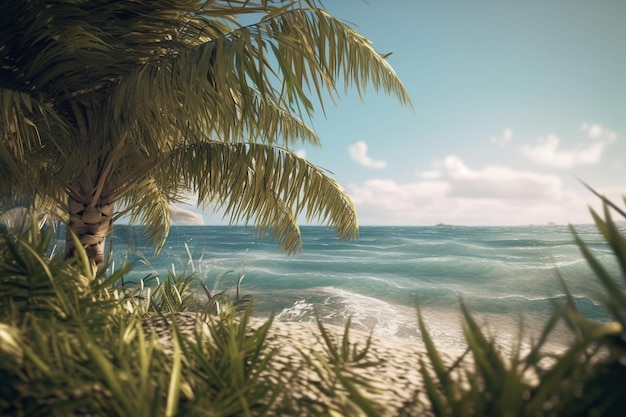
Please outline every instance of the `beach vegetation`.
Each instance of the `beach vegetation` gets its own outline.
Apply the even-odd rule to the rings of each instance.
[[[210,1],[188,0],[117,1],[105,0],[71,1],[34,0],[1,2],[0,17],[0,199],[8,205],[23,201],[67,224],[66,252],[71,257],[81,245],[99,270],[106,266],[106,245],[113,223],[123,217],[146,226],[146,233],[154,242],[163,243],[170,227],[170,204],[193,200],[202,207],[220,210],[234,223],[253,223],[262,234],[268,233],[289,252],[299,251],[301,244],[298,217],[330,224],[340,237],[355,238],[358,228],[356,213],[348,195],[325,170],[306,161],[293,150],[299,142],[319,145],[321,140],[307,123],[316,110],[336,101],[341,93],[353,87],[360,96],[368,88],[385,91],[410,106],[408,94],[383,55],[373,49],[371,42],[341,20],[330,15],[318,0],[276,1]]]
[[[236,297],[230,304],[222,297],[221,308],[200,310],[190,285],[192,276],[169,274],[160,288],[147,297],[145,289],[118,285],[128,266],[107,277],[97,271],[84,250],[78,248],[78,256],[67,259],[52,251],[54,230],[36,222],[37,216],[31,216],[31,225],[18,232],[4,231],[0,236],[0,380],[0,414],[10,416],[86,415],[115,416],[262,416],[287,415],[352,416],[423,415],[424,397],[434,416],[618,416],[623,415],[626,365],[626,237],[613,218],[612,203],[605,201],[603,213],[591,212],[594,221],[620,266],[617,276],[610,274],[572,227],[572,235],[605,292],[598,300],[610,315],[610,321],[597,321],[584,317],[567,287],[567,277],[560,277],[567,301],[554,304],[554,312],[539,336],[523,348],[521,335],[518,343],[505,351],[497,342],[497,334],[488,334],[467,308],[462,306],[463,329],[468,348],[457,358],[439,350],[429,334],[427,323],[418,315],[425,353],[413,360],[422,377],[421,385],[415,387],[414,398],[393,411],[379,396],[381,388],[374,377],[381,363],[371,338],[353,343],[348,320],[341,336],[327,329],[318,318],[319,344],[315,349],[303,344],[285,357],[284,341],[272,335],[273,318],[253,321],[250,305],[235,309]],[[567,326],[572,341],[560,351],[549,346],[549,337],[559,322]]]
[[[522,417],[541,416],[622,416],[626,405],[623,394],[626,390],[626,235],[613,218],[612,210],[626,219],[626,213],[614,203],[599,195],[603,202],[603,212],[590,211],[595,224],[620,266],[621,276],[612,276],[571,225],[571,232],[585,260],[602,286],[604,293],[595,300],[603,306],[610,318],[609,322],[590,319],[581,314],[563,276],[556,270],[566,298],[565,303],[554,303],[554,311],[537,340],[532,340],[529,348],[522,352],[522,337],[512,351],[504,352],[497,346],[497,335],[488,335],[463,305],[462,310],[463,331],[467,346],[466,354],[452,366],[445,366],[441,355],[430,336],[423,318],[419,315],[419,323],[429,360],[421,360],[420,367],[426,390],[435,415],[439,417],[500,416]],[[548,345],[549,338],[558,323],[564,323],[571,336],[571,341],[563,351],[556,351]]]
[[[32,225],[18,234],[5,231],[0,236],[0,377],[0,414],[4,416],[86,416],[176,416],[343,415],[362,406],[373,407],[363,396],[355,406],[351,394],[367,381],[354,377],[354,369],[371,366],[371,360],[366,355],[369,345],[362,351],[349,342],[349,325],[341,343],[325,332],[326,351],[307,367],[294,366],[290,361],[276,361],[276,344],[269,344],[267,339],[273,318],[251,326],[250,304],[238,309],[239,297],[229,303],[222,297],[220,309],[196,311],[198,304],[190,288],[191,277],[169,275],[150,295],[145,288],[120,286],[121,276],[129,271],[127,266],[106,278],[97,271],[84,250],[79,245],[78,256],[67,259],[51,254],[49,248],[53,245],[51,228],[39,228],[32,215]],[[316,374],[319,384],[308,386],[300,376],[310,371]],[[304,395],[312,392],[327,396],[328,401]],[[332,394],[345,385],[350,389],[341,395]],[[302,361],[310,360],[303,351]]]

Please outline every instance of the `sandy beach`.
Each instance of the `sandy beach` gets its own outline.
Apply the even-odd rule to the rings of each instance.
[[[339,415],[361,416],[366,414],[353,403],[358,403],[359,397],[367,399],[379,416],[433,416],[428,398],[424,390],[423,380],[420,370],[422,360],[428,369],[431,364],[422,341],[378,335],[350,328],[348,338],[344,344],[345,328],[330,324],[323,324],[327,337],[326,341],[317,323],[272,320],[265,343],[266,352],[274,351],[267,367],[260,375],[274,386],[280,386],[293,397],[304,411],[299,415],[311,415],[310,410],[314,409],[321,416],[330,404],[332,409],[348,409]],[[177,324],[184,334],[191,335],[196,325],[203,327],[203,333],[210,337],[209,327],[216,318],[211,316],[206,322],[191,312],[175,314]],[[462,357],[462,366],[468,365],[473,359],[462,352],[435,345],[446,367],[453,368]],[[149,321],[149,325],[158,331],[162,345],[167,350],[171,349],[171,334],[162,317],[155,317]],[[248,329],[250,335],[266,323],[268,319],[249,317]],[[345,381],[357,389],[352,391],[346,389]],[[534,379],[533,374],[525,375],[530,383]]]
[[[422,377],[419,371],[421,359],[429,363],[424,345],[418,341],[375,335],[350,328],[348,345],[341,353],[349,358],[342,361],[341,374],[354,383],[359,395],[375,403],[376,412],[383,416],[414,415],[431,416],[429,401],[422,389]],[[274,320],[268,332],[266,346],[270,350],[275,350],[265,376],[274,384],[281,383],[292,395],[310,406],[351,402],[354,398],[336,378],[337,365],[332,360],[317,323]],[[207,323],[193,313],[179,313],[175,315],[178,328],[185,334],[191,335],[195,326],[200,325],[204,334],[210,335],[207,327],[214,318],[210,318]],[[159,333],[161,345],[167,350],[171,350],[171,334],[162,317],[155,317],[147,323]],[[332,345],[341,351],[345,329],[337,325],[323,324]],[[462,353],[440,350],[444,363],[451,366]],[[267,323],[267,319],[250,318],[248,325],[250,333]],[[356,409],[348,415],[361,415],[361,411]]]
[[[383,337],[356,330],[350,329],[349,334],[350,349],[360,353],[371,338],[371,345],[362,362],[369,362],[371,366],[363,367],[351,366],[349,371],[369,384],[360,388],[364,397],[377,402],[381,415],[396,416],[406,412],[412,415],[430,415],[428,399],[422,389],[422,378],[419,371],[419,362],[421,358],[428,364],[424,345],[420,342],[390,337]],[[299,377],[309,379],[296,386],[312,387],[311,391],[297,393],[314,401],[326,401],[314,387],[320,383],[319,376],[312,372],[309,360],[316,361],[317,355],[325,353],[326,345],[316,323],[273,321],[268,336],[269,346],[278,350],[272,367],[280,378],[282,369],[304,369],[304,372],[298,372]],[[341,346],[345,328],[331,325],[323,325],[336,346]],[[451,365],[459,355],[452,352],[444,352],[444,360]],[[251,322],[252,329],[262,325],[266,321],[254,318]],[[335,392],[339,397],[348,393]]]

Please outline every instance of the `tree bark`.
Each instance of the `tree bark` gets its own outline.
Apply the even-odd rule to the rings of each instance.
[[[70,233],[70,229],[76,234],[86,252],[87,256],[95,265],[97,271],[102,270],[106,265],[105,252],[106,240],[110,233],[112,226],[114,205],[101,198],[96,202],[89,202],[81,201],[71,196],[69,198],[69,214],[68,231],[66,237],[66,259],[75,255],[76,249]]]

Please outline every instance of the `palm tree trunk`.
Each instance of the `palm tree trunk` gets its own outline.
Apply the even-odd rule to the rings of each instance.
[[[70,229],[76,234],[83,247],[86,251],[88,258],[95,264],[96,270],[100,270],[104,268],[106,262],[105,257],[105,249],[106,239],[110,233],[112,226],[114,205],[99,198],[100,201],[87,203],[70,196],[69,199],[69,214],[68,231],[66,237],[66,259],[75,255],[76,248],[70,233]]]

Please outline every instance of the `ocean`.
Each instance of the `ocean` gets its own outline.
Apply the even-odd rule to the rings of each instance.
[[[488,333],[506,345],[518,339],[521,322],[524,329],[523,338],[536,337],[553,309],[553,301],[564,302],[564,292],[556,274],[563,276],[582,313],[588,317],[600,320],[608,319],[606,313],[599,303],[603,289],[583,258],[568,227],[555,225],[513,227],[469,227],[447,226],[419,227],[361,227],[358,239],[351,241],[340,240],[326,227],[302,226],[303,253],[289,256],[268,238],[258,238],[253,227],[201,226],[173,226],[160,255],[153,257],[154,248],[146,244],[138,227],[121,227],[114,235],[114,265],[131,261],[135,266],[124,280],[136,282],[149,275],[164,277],[169,268],[178,273],[194,273],[211,290],[226,290],[233,293],[241,276],[240,294],[254,297],[254,316],[267,317],[274,313],[276,320],[312,322],[317,315],[326,323],[342,325],[350,318],[353,328],[378,334],[419,341],[417,309],[424,315],[431,335],[442,348],[462,351],[464,344],[461,327],[460,308],[462,300]],[[605,266],[617,277],[620,269],[594,225],[576,226],[577,231]],[[555,346],[567,342],[567,331],[562,325],[552,338]]]

